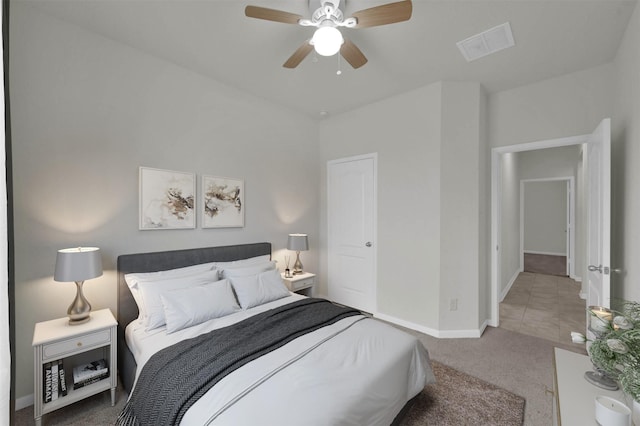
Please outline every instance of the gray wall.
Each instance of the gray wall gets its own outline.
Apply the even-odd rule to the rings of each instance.
[[[320,158],[323,176],[320,182],[322,198],[321,209],[322,218],[321,235],[326,235],[326,161],[373,152],[378,152],[378,239],[376,245],[378,262],[377,273],[377,310],[437,330],[440,287],[441,238],[440,215],[441,179],[441,108],[442,84],[438,83],[361,108],[324,120],[320,126]],[[321,265],[321,289],[326,295],[326,258]],[[324,239],[321,247],[327,247]]]
[[[485,176],[480,176],[486,150],[480,119],[483,115],[484,94],[478,83],[440,82],[322,121],[320,128],[320,156],[324,174],[328,160],[373,152],[378,152],[378,265],[377,312],[435,332],[450,330],[479,330],[480,291],[486,287],[486,269],[480,249],[486,247],[479,225],[486,221],[485,208],[481,208],[487,198]],[[326,204],[323,199],[321,235],[326,232]],[[458,298],[458,311],[449,311],[450,298]],[[326,191],[323,177],[321,193]],[[321,287],[326,293],[326,281]],[[321,270],[327,270],[324,261]]]
[[[115,261],[118,254],[261,241],[272,241],[275,257],[282,260],[288,232],[308,232],[312,251],[303,254],[306,270],[317,271],[318,235],[318,205],[317,124],[301,115],[268,103],[194,73],[60,21],[43,16],[22,2],[15,2],[11,11],[11,79],[14,176],[16,275],[16,351],[17,367],[16,397],[32,394],[32,335],[35,322],[64,316],[76,292],[74,283],[55,283],[52,278],[57,249],[82,245],[96,245],[102,249],[105,275],[85,283],[85,294],[95,309],[110,308],[116,313]],[[138,166],[144,166],[245,179],[245,228],[148,231],[138,231]]]
[[[534,253],[567,256],[568,250],[566,238],[567,222],[567,180],[559,181],[534,181],[524,182],[523,193],[524,204],[523,211],[523,245],[525,253]]]
[[[612,119],[612,161],[614,165],[612,179],[612,266],[623,270],[623,274],[614,274],[611,279],[614,296],[636,301],[640,301],[640,271],[637,267],[640,256],[640,171],[638,164],[640,156],[640,8],[636,5],[615,60],[615,107]]]
[[[533,179],[556,178],[574,177],[575,187],[575,231],[574,278],[581,279],[584,275],[586,234],[585,221],[586,215],[584,203],[584,186],[582,176],[582,145],[577,145],[522,152],[517,154],[520,159],[520,166],[518,174],[518,179]]]

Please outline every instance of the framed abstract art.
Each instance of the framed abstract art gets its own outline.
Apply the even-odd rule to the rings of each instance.
[[[139,230],[184,229],[195,228],[196,220],[196,206],[195,202],[196,196],[196,182],[194,173],[165,170],[144,167],[140,167],[139,172]]]
[[[203,175],[202,178],[202,228],[239,227],[244,227],[244,181],[240,179]]]

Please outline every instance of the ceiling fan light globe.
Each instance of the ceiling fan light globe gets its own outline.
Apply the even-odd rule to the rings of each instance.
[[[327,26],[325,27],[321,27],[316,30],[313,37],[310,42],[314,47],[315,51],[322,56],[332,56],[339,52],[344,40],[341,33],[337,28]]]

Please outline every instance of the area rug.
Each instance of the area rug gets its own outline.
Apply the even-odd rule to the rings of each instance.
[[[401,423],[402,426],[420,426],[471,425],[478,426],[482,425],[501,426],[522,425],[524,419],[525,399],[504,389],[454,369],[438,362],[432,360],[432,367],[438,383],[426,386],[423,392],[416,397],[413,405]]]

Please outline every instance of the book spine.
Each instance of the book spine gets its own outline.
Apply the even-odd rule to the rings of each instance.
[[[58,365],[57,361],[56,361],[52,363],[51,368],[51,387],[52,393],[51,400],[53,401],[58,399]]]
[[[43,392],[44,390],[44,402],[46,403],[51,401],[52,393],[51,387],[52,383],[51,372],[51,364],[47,362],[44,366],[44,377],[45,375],[44,387]]]
[[[66,396],[67,394],[67,389],[66,380],[63,362],[64,361],[60,360],[58,362],[59,379],[60,393],[61,396]]]
[[[74,383],[74,389],[78,389],[92,384],[100,381],[104,379],[108,378],[108,374],[104,374],[104,375],[94,377],[83,381],[78,383]]]

